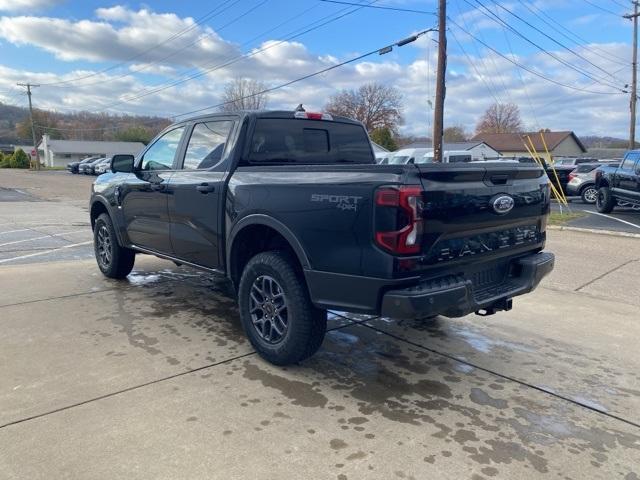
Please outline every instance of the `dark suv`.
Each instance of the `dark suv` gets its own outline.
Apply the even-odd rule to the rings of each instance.
[[[484,315],[511,308],[513,297],[530,292],[553,267],[554,256],[543,251],[550,197],[547,177],[539,167],[519,164],[485,163],[398,165],[376,165],[369,139],[363,125],[350,119],[302,110],[206,115],[169,126],[137,156],[114,155],[111,171],[99,176],[93,187],[90,212],[98,267],[108,277],[123,278],[131,271],[137,253],[151,254],[228,277],[236,288],[242,324],[253,346],[265,358],[278,365],[297,362],[313,354],[321,345],[326,326],[327,308],[399,318],[423,318],[436,315],[461,316],[474,311]]]

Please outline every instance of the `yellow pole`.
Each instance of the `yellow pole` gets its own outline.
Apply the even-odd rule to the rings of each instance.
[[[551,164],[551,167],[557,182],[558,182],[558,188],[560,188],[562,194],[566,204],[568,204],[564,191],[562,191],[559,178],[557,174],[557,172],[553,164],[555,164],[554,163],[548,149],[544,136],[543,132],[541,130],[540,134],[544,148]]]
[[[558,183],[557,186],[552,183],[554,182],[550,180],[551,185],[555,191],[557,199],[568,207],[568,203],[560,187],[560,183],[554,168],[551,166],[553,172],[554,172],[556,179]],[[531,139],[528,135],[527,138],[532,150],[536,156],[540,159],[540,157],[537,152]],[[539,160],[541,165],[543,164],[542,160]]]
[[[543,168],[543,166],[541,162],[533,153],[529,147],[526,143],[527,142],[523,142],[523,143],[525,147],[528,152],[540,167]],[[552,193],[561,204],[563,203],[562,199],[559,196],[557,190],[554,185],[550,180],[549,184],[551,188]]]

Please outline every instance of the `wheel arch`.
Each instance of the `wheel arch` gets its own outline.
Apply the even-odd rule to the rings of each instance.
[[[299,266],[302,270],[310,268],[309,260],[300,241],[290,229],[280,221],[263,214],[253,214],[245,217],[235,224],[227,240],[226,257],[227,275],[237,287],[244,266],[253,255],[265,251],[276,248],[288,250],[297,261]]]
[[[595,182],[591,183],[586,183],[581,186],[579,192],[580,196],[587,188],[591,187],[595,188],[597,191],[597,187],[595,183]]]
[[[92,230],[94,229],[96,220],[102,213],[106,213],[110,217],[114,227],[118,241],[121,246],[126,246],[128,243],[115,215],[108,203],[107,200],[100,197],[95,197],[91,203],[90,212],[90,221]]]

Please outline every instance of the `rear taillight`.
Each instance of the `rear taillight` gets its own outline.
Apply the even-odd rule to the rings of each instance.
[[[571,172],[568,177],[568,181],[572,181],[576,176],[573,172]]]
[[[376,213],[376,222],[375,241],[378,246],[392,253],[401,255],[414,254],[421,252],[421,240],[423,228],[422,209],[422,188],[412,186],[402,186],[400,187],[382,187],[377,190],[375,195]]]

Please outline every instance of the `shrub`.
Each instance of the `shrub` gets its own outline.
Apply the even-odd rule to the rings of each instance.
[[[10,168],[17,168],[26,169],[30,167],[30,160],[26,153],[21,149],[17,149],[14,153],[10,158],[10,163],[9,161]]]
[[[0,153],[0,168],[9,168],[10,164],[10,156],[8,155],[6,155],[1,152]]]

